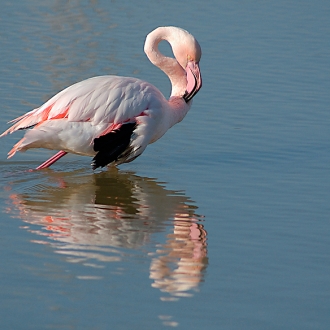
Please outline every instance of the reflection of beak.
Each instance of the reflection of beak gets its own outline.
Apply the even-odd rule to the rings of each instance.
[[[187,84],[186,91],[183,97],[186,102],[189,102],[197,93],[202,86],[202,80],[200,71],[199,66],[199,64],[192,61],[189,61],[186,67],[187,80]]]

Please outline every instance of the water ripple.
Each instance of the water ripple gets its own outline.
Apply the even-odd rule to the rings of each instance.
[[[79,170],[72,172],[56,172],[49,170],[42,173],[29,172],[30,178],[24,177],[18,178],[8,183],[9,205],[6,212],[23,220],[27,225],[21,227],[39,237],[30,242],[52,246],[53,252],[63,256],[68,263],[81,264],[89,268],[102,269],[106,263],[131,262],[137,253],[150,260],[149,277],[153,281],[151,286],[176,297],[189,297],[198,289],[199,285],[204,279],[204,274],[208,263],[206,241],[207,234],[201,221],[201,217],[196,214],[197,206],[181,191],[169,190],[155,180],[147,177],[140,177],[130,172],[122,172],[115,169],[91,175]],[[78,279],[103,279],[97,274],[91,278],[85,274],[79,274]],[[165,237],[160,240],[157,234]],[[35,182],[31,185],[34,176]]]

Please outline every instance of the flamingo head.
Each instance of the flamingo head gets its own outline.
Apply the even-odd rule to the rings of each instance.
[[[187,81],[186,91],[183,97],[186,102],[188,102],[195,96],[202,86],[202,80],[200,71],[199,64],[198,62],[190,61],[189,60],[186,67]]]
[[[188,102],[195,96],[202,86],[202,79],[200,71],[199,64],[201,57],[202,53],[201,48],[197,40],[188,32],[184,30],[180,29],[178,32],[177,42],[173,46],[173,52],[177,60],[186,73],[187,84],[185,93],[183,97],[186,102]]]
[[[147,36],[144,49],[150,61],[166,73],[172,82],[172,95],[181,95],[187,103],[197,94],[202,85],[202,80],[199,65],[202,52],[199,44],[195,38],[187,31],[177,27],[170,26],[166,27],[159,27],[153,31]],[[175,59],[170,58],[165,56],[159,52],[158,47],[159,42],[163,40],[170,42]]]

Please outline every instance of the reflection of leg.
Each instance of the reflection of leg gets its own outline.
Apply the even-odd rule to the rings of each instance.
[[[60,150],[62,151],[60,151],[43,163],[36,168],[36,170],[44,169],[45,168],[49,167],[58,160],[67,154],[67,152]]]

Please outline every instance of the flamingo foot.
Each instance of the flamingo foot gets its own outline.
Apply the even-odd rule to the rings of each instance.
[[[36,168],[36,170],[38,170],[50,167],[51,165],[61,158],[67,154],[68,153],[62,150],[60,151],[43,163]]]

